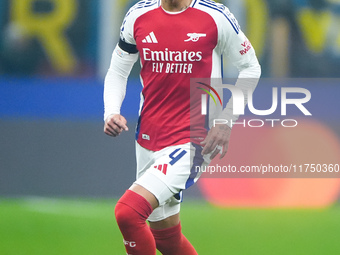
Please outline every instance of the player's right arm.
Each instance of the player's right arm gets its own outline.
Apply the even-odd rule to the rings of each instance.
[[[127,122],[125,118],[122,115],[118,114],[113,114],[115,115],[111,115],[106,118],[104,126],[104,133],[108,135],[114,137],[118,136],[123,130],[128,131]]]
[[[114,137],[120,134],[123,130],[127,131],[129,129],[126,125],[127,121],[120,113],[121,106],[124,99],[125,98],[127,81],[129,75],[134,64],[138,58],[138,52],[133,45],[128,44],[121,39],[119,43],[114,50],[112,55],[110,67],[106,75],[104,85],[104,118],[105,122],[104,127],[104,131],[106,134]]]
[[[121,106],[126,94],[126,88],[128,77],[134,64],[137,60],[139,55],[133,36],[133,15],[130,15],[132,11],[129,11],[125,18],[121,28],[120,39],[113,52],[109,69],[105,78],[104,87],[104,118],[105,122],[104,127],[104,131],[106,134],[114,137],[118,135],[123,131],[127,131],[128,129],[126,120],[120,113]]]

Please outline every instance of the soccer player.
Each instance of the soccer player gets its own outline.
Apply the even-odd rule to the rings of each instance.
[[[182,233],[179,216],[181,197],[181,191],[186,189],[197,181],[199,174],[192,171],[197,166],[207,165],[219,153],[221,158],[226,154],[230,135],[230,127],[226,125],[211,127],[209,132],[200,130],[201,137],[191,140],[190,127],[190,78],[221,78],[221,57],[223,53],[239,70],[239,78],[260,78],[260,67],[253,48],[241,30],[235,18],[224,5],[208,0],[145,0],[137,3],[127,13],[121,27],[120,40],[113,53],[110,67],[105,79],[104,90],[105,119],[104,132],[109,135],[115,137],[128,130],[126,119],[119,112],[125,95],[127,80],[133,65],[140,56],[141,68],[140,78],[143,87],[136,135],[137,179],[116,204],[115,211],[116,220],[123,236],[127,254],[156,255],[156,248],[164,255],[188,255],[197,254],[194,248]],[[245,83],[244,88],[237,81],[236,85],[246,89],[255,89],[256,83]]]

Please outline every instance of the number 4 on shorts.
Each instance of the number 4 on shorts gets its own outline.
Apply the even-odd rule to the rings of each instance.
[[[179,148],[175,150],[168,156],[172,159],[169,163],[172,165],[173,165],[187,153],[187,151],[185,150],[180,151],[182,152],[178,152],[182,149]]]

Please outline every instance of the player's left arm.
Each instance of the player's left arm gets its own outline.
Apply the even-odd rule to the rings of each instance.
[[[253,92],[257,86],[259,79],[261,75],[261,67],[258,60],[256,56],[255,50],[249,40],[239,27],[237,23],[236,19],[234,19],[235,24],[234,26],[239,28],[238,31],[230,27],[232,26],[225,26],[222,34],[223,38],[224,45],[221,46],[221,51],[232,64],[238,69],[239,73],[237,81],[235,84],[235,86],[241,89],[243,93],[244,97],[244,108],[248,102],[248,91]],[[222,119],[231,120],[234,122],[239,118],[239,115],[233,115],[233,98],[231,98],[224,109],[219,117]],[[229,126],[231,127],[231,123],[229,122]]]
[[[210,158],[211,159],[215,158],[218,154],[221,154],[220,157],[221,160],[226,154],[228,149],[231,132],[231,128],[228,125],[224,124],[218,124],[216,125],[210,129],[205,139],[200,143],[203,147],[202,154],[203,155],[211,153]]]
[[[235,86],[240,88],[245,96],[245,107],[248,101],[247,94],[248,90],[254,91],[256,87],[261,74],[261,68],[255,53],[255,51],[247,38],[241,30],[236,20],[226,7],[227,16],[231,19],[225,21],[224,25],[219,27],[219,40],[220,44],[219,46],[221,53],[226,55],[229,61],[233,63],[239,71],[238,79]],[[231,122],[230,125],[222,124],[211,127],[206,138],[201,144],[204,146],[202,151],[202,155],[211,153],[210,160],[220,153],[220,159],[226,155],[229,143],[231,132]],[[221,119],[231,120],[235,122],[239,116],[233,115],[233,105],[232,100],[230,100],[218,118]]]

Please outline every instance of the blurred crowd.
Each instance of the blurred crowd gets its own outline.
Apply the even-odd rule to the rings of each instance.
[[[41,75],[64,76],[97,76],[100,60],[98,56],[100,41],[106,39],[99,36],[100,26],[110,26],[119,28],[120,24],[106,24],[101,21],[100,5],[102,1],[92,0],[72,0],[68,1],[56,0],[2,0],[0,6],[0,74],[5,75],[24,76]],[[263,77],[338,77],[340,64],[340,0],[224,0],[223,3],[228,6],[235,15],[252,43],[258,54],[263,70]],[[111,15],[118,15],[121,23],[124,12],[137,1],[117,0]]]

